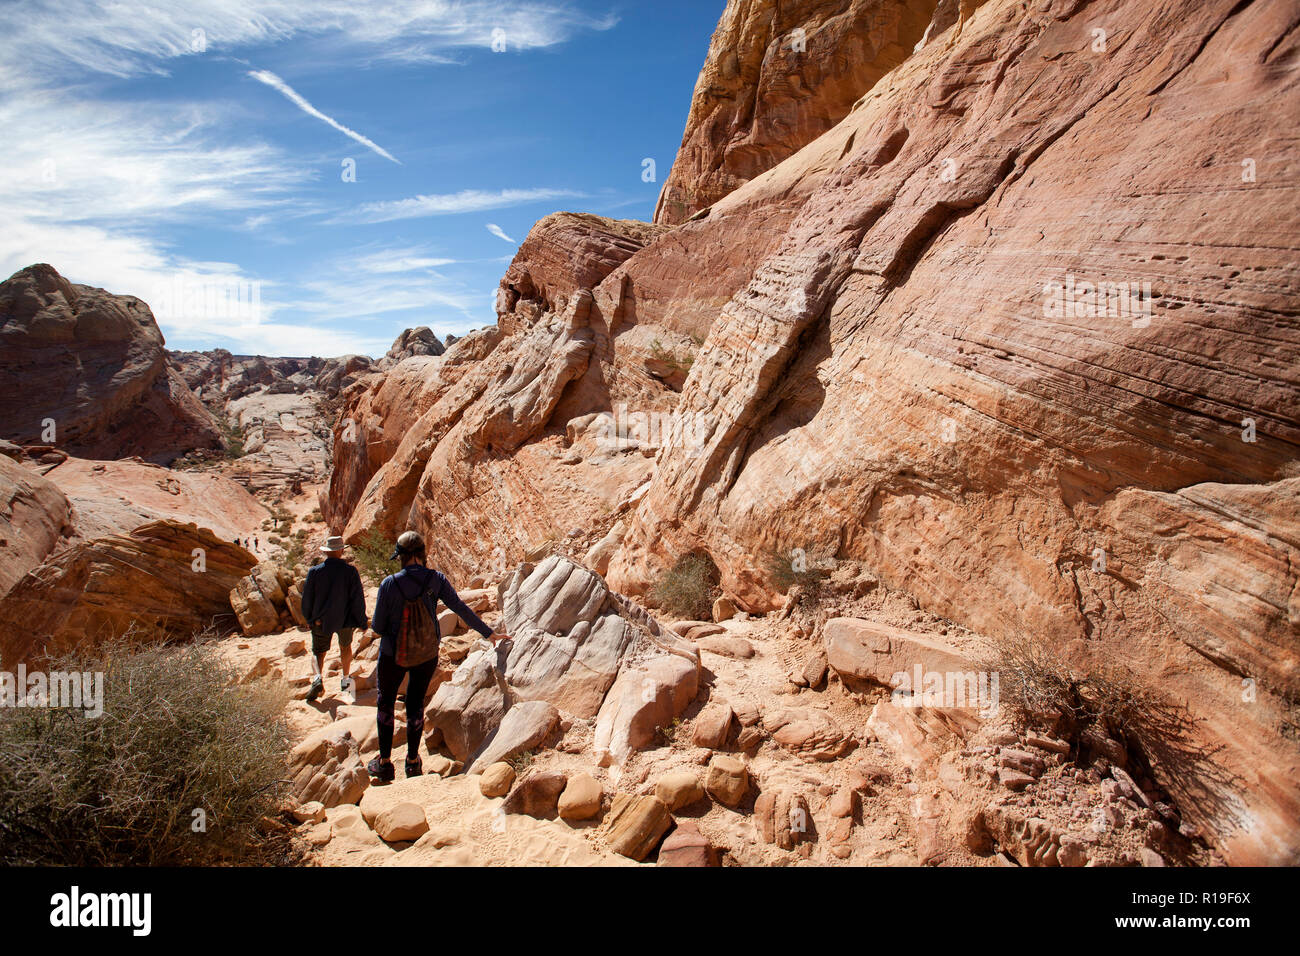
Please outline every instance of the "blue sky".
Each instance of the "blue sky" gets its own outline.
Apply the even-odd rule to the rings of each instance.
[[[495,322],[492,297],[511,256],[537,218],[561,209],[648,220],[681,139],[693,87],[725,0],[505,0],[385,0],[191,0],[140,2],[54,0],[0,4],[0,129],[5,129],[8,175],[0,178],[0,275],[46,260],[70,279],[150,301],[171,348],[228,348],[238,353],[289,355],[382,354],[402,328],[422,325],[457,334]],[[646,159],[654,160],[654,182],[643,178]]]

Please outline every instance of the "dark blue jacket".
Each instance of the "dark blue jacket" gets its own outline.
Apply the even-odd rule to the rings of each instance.
[[[326,633],[333,633],[344,628],[363,628],[367,625],[364,592],[358,570],[340,558],[330,557],[309,570],[302,590],[302,608],[304,617],[314,626],[318,620],[320,629]]]
[[[396,648],[396,641],[406,601],[423,597],[435,622],[437,618],[437,601],[441,601],[470,627],[485,637],[491,636],[493,632],[460,598],[443,574],[416,564],[411,564],[383,580],[379,589],[375,611],[371,627],[380,637],[380,656],[394,657]]]

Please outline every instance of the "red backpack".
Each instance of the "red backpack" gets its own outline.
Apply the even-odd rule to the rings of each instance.
[[[405,593],[401,594],[405,602],[399,631],[397,636],[395,660],[398,665],[405,668],[415,667],[437,657],[440,636],[436,619],[432,615],[424,598],[428,591],[426,587],[412,600],[405,599]]]

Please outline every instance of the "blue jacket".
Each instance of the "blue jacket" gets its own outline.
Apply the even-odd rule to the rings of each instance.
[[[443,573],[413,564],[385,578],[380,585],[375,611],[371,627],[380,637],[380,656],[392,658],[395,654],[397,637],[406,601],[423,598],[436,624],[437,616],[437,601],[441,601],[470,627],[485,637],[491,636],[493,632],[460,598]]]
[[[304,616],[314,627],[319,620],[321,631],[331,634],[345,628],[363,628],[367,625],[364,592],[357,568],[339,558],[331,557],[309,570],[302,591],[302,610]]]

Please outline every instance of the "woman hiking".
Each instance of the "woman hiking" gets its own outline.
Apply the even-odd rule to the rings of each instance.
[[[401,570],[385,578],[380,585],[371,629],[381,637],[377,670],[379,755],[368,763],[367,770],[373,779],[383,782],[393,781],[395,772],[391,759],[396,696],[403,677],[407,676],[406,709],[407,742],[406,777],[419,776],[422,771],[419,749],[424,721],[425,696],[437,665],[438,642],[437,601],[441,601],[470,627],[495,644],[508,637],[496,634],[461,600],[443,573],[426,567],[426,544],[417,532],[407,531],[400,536],[390,560],[401,559]]]

